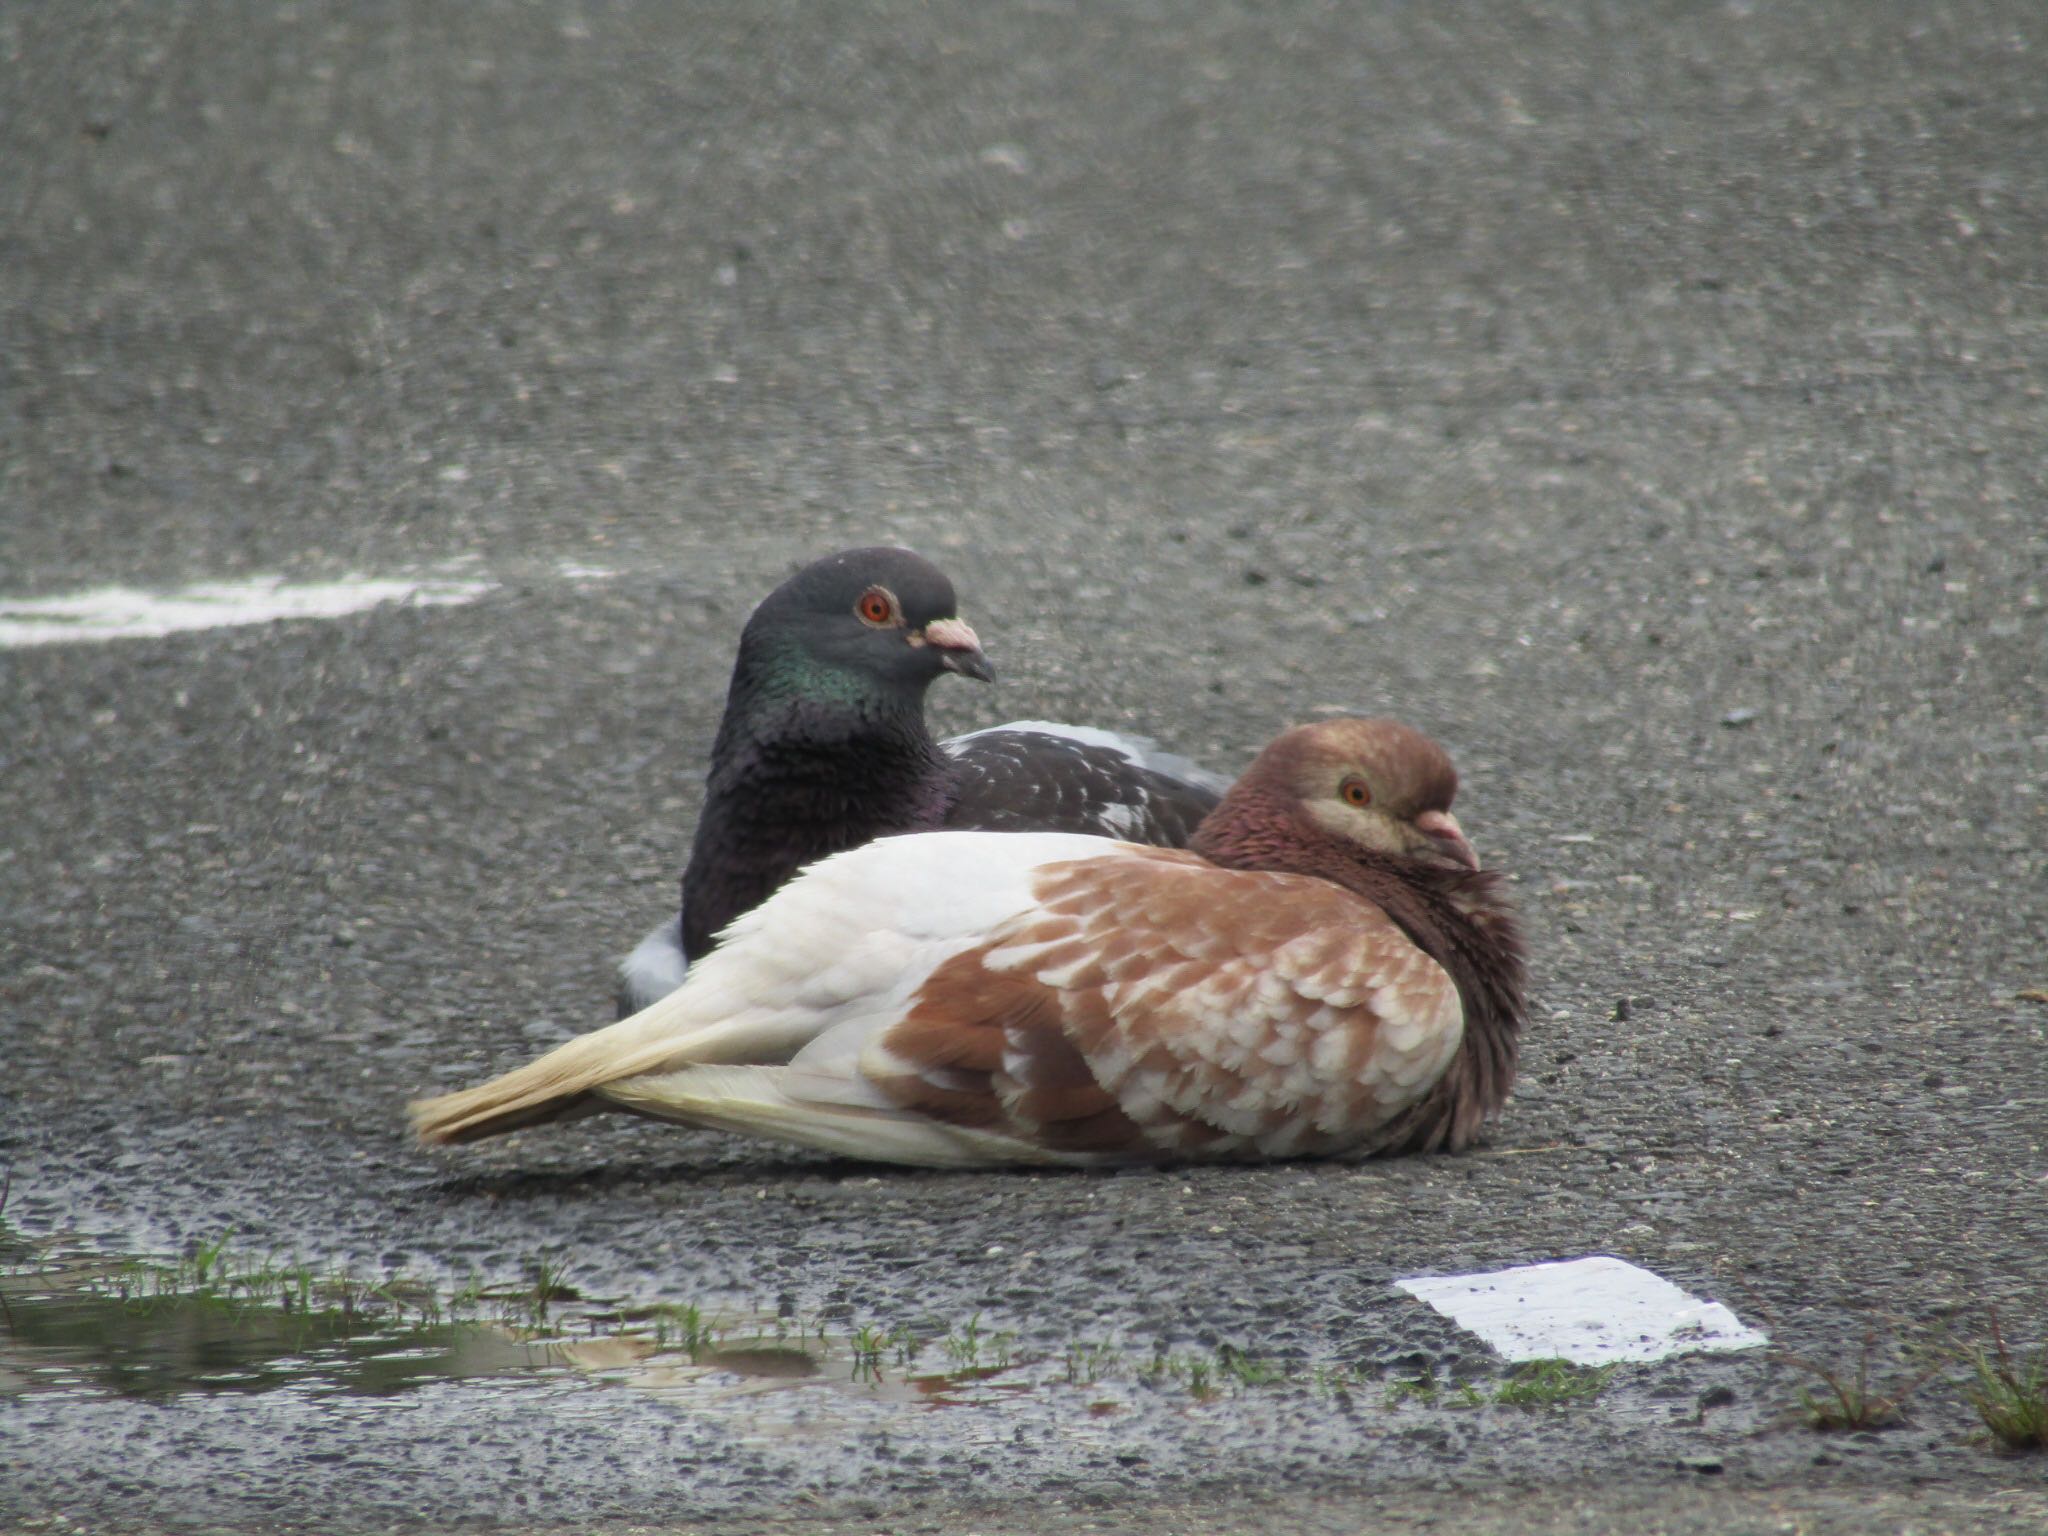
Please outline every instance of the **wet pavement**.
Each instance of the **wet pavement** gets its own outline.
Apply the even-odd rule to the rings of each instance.
[[[2048,121],[2039,8],[2015,4],[1229,8],[268,6],[0,10],[0,606],[119,588],[403,581],[467,599],[0,650],[0,1524],[32,1529],[643,1528],[1334,1530],[1380,1519],[1471,1530],[2041,1530],[2048,1465],[1984,1444],[1957,1356],[1998,1318],[2017,1341],[2048,1340],[2048,484]],[[888,538],[944,563],[1005,681],[934,692],[947,730],[1033,715],[1142,730],[1230,770],[1286,723],[1343,707],[1398,713],[1442,738],[1462,769],[1459,816],[1528,914],[1536,998],[1522,1082],[1489,1147],[1456,1159],[1085,1175],[886,1171],[650,1126],[587,1122],[433,1156],[405,1142],[404,1100],[476,1079],[608,1017],[611,963],[671,900],[738,624],[757,596],[818,550]],[[1514,1366],[1392,1282],[1600,1254],[1625,1258],[1769,1333],[1777,1347],[1622,1364],[1576,1399],[1518,1406]],[[1875,1381],[1917,1385],[1896,1428],[1819,1435],[1796,1402],[1870,1341]],[[215,1250],[283,1282],[224,1296],[192,1268]]]

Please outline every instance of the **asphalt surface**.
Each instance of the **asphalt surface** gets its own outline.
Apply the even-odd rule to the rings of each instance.
[[[2048,25],[2036,3],[1591,6],[431,6],[0,6],[0,596],[224,577],[459,570],[500,585],[476,605],[0,654],[0,1141],[16,1228],[161,1253],[214,1236],[363,1269],[509,1276],[546,1251],[595,1293],[952,1322],[977,1312],[1048,1351],[1081,1336],[1489,1379],[1484,1349],[1385,1288],[1391,1277],[1614,1252],[1733,1305],[1799,1354],[1844,1363],[1872,1331],[1886,1373],[1932,1337],[2048,1337],[2048,1006],[2048,771]],[[829,547],[904,541],[945,564],[1005,681],[934,693],[948,729],[1031,715],[1142,729],[1223,770],[1319,709],[1397,712],[1441,737],[1462,768],[1461,821],[1520,885],[1537,995],[1522,1084],[1488,1150],[1391,1164],[1111,1175],[931,1175],[855,1167],[703,1135],[593,1122],[442,1157],[406,1144],[400,1107],[607,1018],[611,962],[671,900],[739,621],[791,566]],[[1072,1425],[1072,1405],[741,1433],[730,1414],[573,1382],[428,1389],[397,1400],[0,1398],[0,1520],[26,1528],[827,1525],[840,1529],[1346,1529],[1380,1517],[1471,1530],[2040,1530],[2048,1467],[1983,1446],[1947,1367],[1885,1433],[1819,1437],[1787,1415],[1801,1372],[1759,1353],[1643,1366],[1601,1404],[1538,1415],[1337,1405],[1302,1391],[1133,1407],[1111,1428]]]

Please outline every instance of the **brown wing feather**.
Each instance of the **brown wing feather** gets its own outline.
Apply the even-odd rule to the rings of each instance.
[[[1112,1151],[1139,1146],[1139,1131],[1117,1108],[1114,1097],[1101,1086],[1062,1029],[1060,994],[1026,976],[990,970],[982,962],[984,947],[952,958],[929,977],[904,1018],[885,1032],[879,1052],[871,1049],[863,1058],[863,1072],[904,1109],[958,1126],[1017,1131],[1030,1126],[1029,1139],[1076,1150]]]
[[[1001,1130],[1044,1145],[1117,1157],[1313,1155],[1360,1146],[1437,1081],[1457,1048],[1463,1018],[1451,979],[1372,903],[1325,881],[1293,875],[1218,869],[1183,853],[1121,849],[1113,856],[1048,865],[1035,879],[1038,909],[934,970],[905,1013],[863,1056],[862,1071],[901,1107],[951,1123]]]

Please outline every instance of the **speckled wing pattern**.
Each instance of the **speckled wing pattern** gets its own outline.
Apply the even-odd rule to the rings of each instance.
[[[900,1019],[873,1034],[859,1056],[859,1073],[900,1110],[959,1128],[969,1136],[1033,1146],[1061,1161],[1270,1158],[1372,1149],[1373,1134],[1430,1091],[1462,1042],[1463,1012],[1453,980],[1372,903],[1328,882],[1288,874],[1220,870],[1180,851],[1126,848],[1111,856],[1047,863],[1031,876],[1036,904],[932,970]]]
[[[1028,720],[949,739],[942,744],[956,770],[958,794],[947,816],[947,825],[1002,831],[1059,830],[1169,846],[1183,846],[1229,782],[1155,747],[1146,739],[1079,727]]]

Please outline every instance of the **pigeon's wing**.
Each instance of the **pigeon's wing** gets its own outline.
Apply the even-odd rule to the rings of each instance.
[[[1364,1148],[1441,1080],[1462,1039],[1463,1015],[1457,987],[1378,907],[1330,883],[1302,876],[1217,869],[1186,853],[1121,845],[1092,856],[1035,865],[1028,874],[1034,898],[986,936],[921,969],[910,984],[844,1013],[780,1066],[698,1066],[606,1084],[603,1095],[627,1108],[856,1156],[937,1165],[1275,1158]]]
[[[466,1141],[588,1110],[585,1098],[615,1080],[697,1063],[785,1063],[819,1034],[854,1017],[893,1017],[924,975],[953,953],[972,946],[1032,903],[1030,873],[1037,864],[1100,853],[1106,845],[1097,839],[1049,834],[938,833],[886,838],[816,864],[721,933],[719,946],[690,966],[685,983],[631,1018],[579,1037],[526,1065],[474,1088],[413,1104],[414,1129],[428,1142]]]
[[[1003,831],[1064,831],[1172,847],[1184,846],[1202,818],[1216,803],[1230,782],[1140,737],[1042,721],[1020,721],[949,739],[941,744],[955,765],[959,789],[947,817],[947,826]]]

